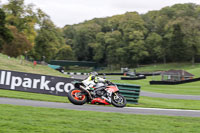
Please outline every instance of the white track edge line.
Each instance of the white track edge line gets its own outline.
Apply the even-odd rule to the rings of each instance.
[[[183,111],[188,112],[199,112],[200,114],[200,110],[191,110],[177,109],[169,109],[155,108],[148,108],[134,107],[125,107],[123,108],[132,109],[137,109],[150,110],[158,110],[171,111],[181,111],[185,112]]]

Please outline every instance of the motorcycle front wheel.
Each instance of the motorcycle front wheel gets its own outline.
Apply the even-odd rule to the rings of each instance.
[[[77,89],[73,89],[69,91],[68,96],[69,101],[76,105],[82,105],[86,103],[87,101],[87,96],[83,94],[82,94],[81,90]]]
[[[112,98],[111,96],[112,103],[111,101],[112,105],[114,105],[116,107],[121,107],[121,108],[126,106],[127,102],[125,98],[125,97],[120,94],[116,93],[113,93]]]

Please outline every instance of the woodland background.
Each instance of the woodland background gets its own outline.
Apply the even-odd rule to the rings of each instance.
[[[30,60],[44,60],[47,62],[51,60],[68,60],[89,61],[93,61],[103,65],[118,67],[128,66],[129,67],[133,67],[142,64],[162,63],[173,62],[189,62],[194,63],[200,61],[200,6],[192,3],[182,4],[177,4],[170,7],[165,7],[157,11],[150,11],[145,14],[139,14],[136,12],[128,12],[124,14],[103,18],[97,18],[77,24],[71,25],[67,25],[62,28],[58,28],[51,20],[49,16],[40,9],[34,6],[33,4],[25,5],[23,0],[7,0],[10,2],[6,4],[0,4],[0,52],[12,57],[25,56]]]

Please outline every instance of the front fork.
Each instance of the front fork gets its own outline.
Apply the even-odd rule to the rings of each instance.
[[[90,100],[93,99],[89,91],[82,86],[80,84],[80,89],[81,89],[87,93],[89,97]]]

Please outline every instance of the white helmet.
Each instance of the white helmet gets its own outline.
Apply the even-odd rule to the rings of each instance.
[[[98,73],[94,71],[95,72],[91,72],[90,75],[93,76],[98,76]]]

